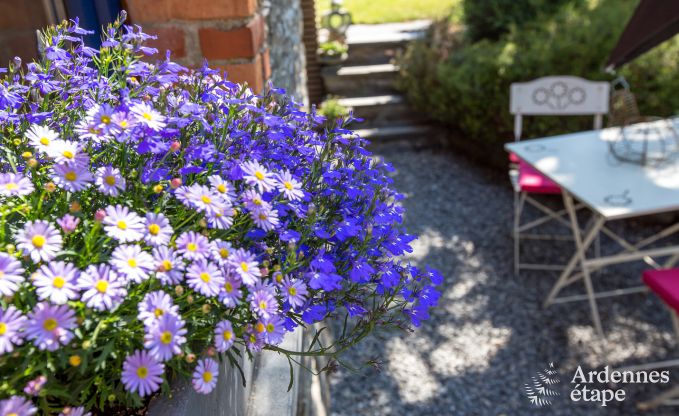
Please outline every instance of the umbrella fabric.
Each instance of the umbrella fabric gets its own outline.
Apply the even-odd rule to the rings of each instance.
[[[679,1],[673,0],[641,0],[638,6],[617,43],[607,62],[607,69],[611,70],[621,66],[673,36],[679,32]]]

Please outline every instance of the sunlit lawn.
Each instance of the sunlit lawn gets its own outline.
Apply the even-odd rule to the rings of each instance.
[[[461,12],[461,0],[345,0],[343,7],[349,11],[352,15],[354,23],[364,23],[368,24],[394,22],[422,19],[434,19],[452,14],[454,16]],[[330,8],[331,0],[316,0],[317,9],[319,16]]]

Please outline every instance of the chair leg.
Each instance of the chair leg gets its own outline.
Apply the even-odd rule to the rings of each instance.
[[[670,389],[647,401],[641,402],[636,405],[639,410],[649,410],[655,408],[668,402],[672,400],[679,399],[679,386],[676,386]]]
[[[514,192],[514,215],[513,228],[514,250],[514,274],[517,278],[520,273],[520,221],[525,199],[525,193]]]
[[[677,337],[677,341],[679,344],[679,315],[678,315],[676,310],[672,309],[671,310],[671,315],[673,327],[675,334],[676,339]]]

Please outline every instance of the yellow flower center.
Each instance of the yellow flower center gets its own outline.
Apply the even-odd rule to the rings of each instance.
[[[221,193],[225,193],[227,190],[226,186],[224,184],[220,184],[215,188]]]
[[[226,259],[229,255],[230,254],[228,249],[224,248],[221,248],[219,251],[221,258]]]
[[[8,190],[16,190],[18,188],[18,184],[12,182],[8,182],[10,183],[5,184],[5,188]]]
[[[165,271],[169,271],[172,270],[173,266],[171,261],[167,260],[163,260],[161,263]]]
[[[50,140],[46,137],[41,137],[39,141],[40,141],[41,144],[46,146],[50,144]]]
[[[115,176],[109,175],[104,178],[105,183],[109,185],[109,186],[113,186],[116,182],[116,178],[114,177]]]
[[[233,336],[232,332],[227,330],[223,332],[223,338],[225,341],[229,341],[232,337]]]
[[[139,367],[136,372],[138,377],[144,379],[146,378],[148,374],[148,370],[147,368],[142,366],[143,367]]]
[[[48,331],[53,331],[58,325],[56,320],[52,318],[47,318],[43,323],[43,328]]]
[[[232,283],[228,282],[226,282],[224,286],[225,290],[230,293],[231,292],[233,291],[233,287]]]
[[[136,259],[132,258],[130,260],[129,258],[127,262],[130,267],[135,268],[137,267],[137,263]]]
[[[34,247],[35,246],[37,248],[42,248],[46,242],[46,238],[42,235],[36,235],[32,237],[31,241]]]
[[[265,309],[267,308],[267,304],[264,300],[260,301],[259,306],[260,309]]]
[[[211,198],[207,195],[202,195],[201,197],[201,201],[206,204],[210,204],[211,202]]]
[[[266,328],[267,332],[271,333],[274,332],[275,328],[275,326],[271,323],[270,323],[266,325]]]
[[[7,331],[7,327],[6,323],[2,322],[0,322],[0,336],[4,335]]]
[[[111,117],[107,115],[102,115],[100,118],[101,122],[105,124],[109,124],[111,121]]]
[[[119,126],[123,128],[127,128],[129,124],[126,120],[123,120],[119,122]]]
[[[254,198],[252,202],[256,205],[258,205],[258,206],[262,204],[262,200],[258,198]]]
[[[264,213],[260,213],[258,216],[260,220],[265,220],[267,219],[267,215]]]
[[[5,273],[4,271],[0,271],[0,279],[4,278],[5,274]]]
[[[69,159],[73,159],[75,155],[74,154],[74,153],[68,150],[64,151],[63,150],[62,154],[65,158]]]
[[[291,296],[295,296],[297,292],[296,288],[294,287],[290,287],[288,288],[288,292]]]
[[[197,244],[196,244],[192,242],[188,243],[186,247],[188,251],[192,251],[192,252],[197,250]]]
[[[249,272],[248,271],[249,268],[247,263],[245,262],[241,262],[240,267],[241,265],[241,269],[245,272]]]
[[[160,226],[156,224],[150,224],[148,227],[149,233],[155,236],[156,234],[157,236],[160,230]]]
[[[60,289],[65,285],[65,280],[64,278],[60,276],[56,276],[53,280],[53,287]]]
[[[142,115],[143,118],[149,121],[153,120],[152,119],[152,115],[150,113],[146,112],[145,111]]]
[[[74,171],[70,171],[65,174],[65,179],[72,182],[73,180],[74,182],[77,178],[77,176],[75,172]]]
[[[161,344],[162,343],[166,345],[171,343],[172,341],[172,336],[171,332],[167,331],[163,331],[160,337]]]
[[[209,383],[213,378],[213,376],[211,372],[209,371],[205,371],[202,376],[202,378],[205,383]]]
[[[266,328],[263,323],[259,322],[258,322],[255,327],[255,330],[259,333],[265,332]]]
[[[157,318],[161,317],[164,313],[164,311],[162,309],[158,308],[156,308],[154,312],[154,314],[156,317]]]
[[[211,277],[210,276],[208,273],[204,272],[199,274],[200,278],[200,279],[207,283],[210,282]]]
[[[293,186],[289,181],[285,181],[284,183],[284,187],[288,190],[292,190],[293,188]]]
[[[81,361],[81,357],[77,355],[73,355],[69,357],[69,364],[74,367],[76,367],[80,365],[82,360]]]
[[[10,412],[12,413],[9,413],[5,416],[19,416],[19,414],[15,412]]]
[[[121,220],[117,222],[117,227],[122,230],[126,230],[128,227],[127,223],[125,221]]]
[[[95,285],[96,290],[101,293],[105,293],[106,292],[109,285],[109,284],[107,281],[103,280],[99,280]]]
[[[259,180],[263,180],[264,178],[264,174],[262,172],[258,171],[257,170],[254,174],[255,177]]]

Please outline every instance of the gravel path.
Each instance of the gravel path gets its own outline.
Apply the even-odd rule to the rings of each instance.
[[[512,194],[506,177],[490,173],[466,162],[464,157],[440,150],[418,150],[395,143],[381,147],[376,152],[396,167],[395,186],[407,196],[404,204],[407,210],[406,225],[410,232],[420,235],[410,259],[417,264],[431,264],[447,276],[440,304],[426,323],[413,334],[390,333],[370,338],[345,358],[357,365],[376,356],[383,358],[381,372],[366,366],[356,373],[343,369],[331,376],[332,415],[514,415],[537,414],[575,415],[638,415],[634,403],[667,389],[668,385],[623,385],[627,397],[624,402],[603,407],[592,403],[573,403],[568,396],[572,388],[571,379],[578,364],[587,371],[608,365],[619,366],[679,357],[679,348],[675,348],[669,315],[654,296],[644,294],[599,301],[607,341],[598,340],[592,327],[586,303],[573,303],[542,309],[541,302],[556,279],[553,273],[529,272],[516,279],[512,272],[512,240],[509,232]],[[561,394],[550,408],[534,409],[523,392],[523,384],[553,361],[562,381],[556,388]],[[642,266],[626,265],[595,275],[595,288],[600,289],[638,284]],[[530,254],[564,262],[570,252],[567,243],[542,243]],[[643,414],[654,415],[677,414],[678,408],[665,408]],[[675,369],[671,377],[678,381],[679,369]],[[577,284],[571,290],[582,291],[581,285]],[[631,225],[633,229],[644,231],[644,227]]]

